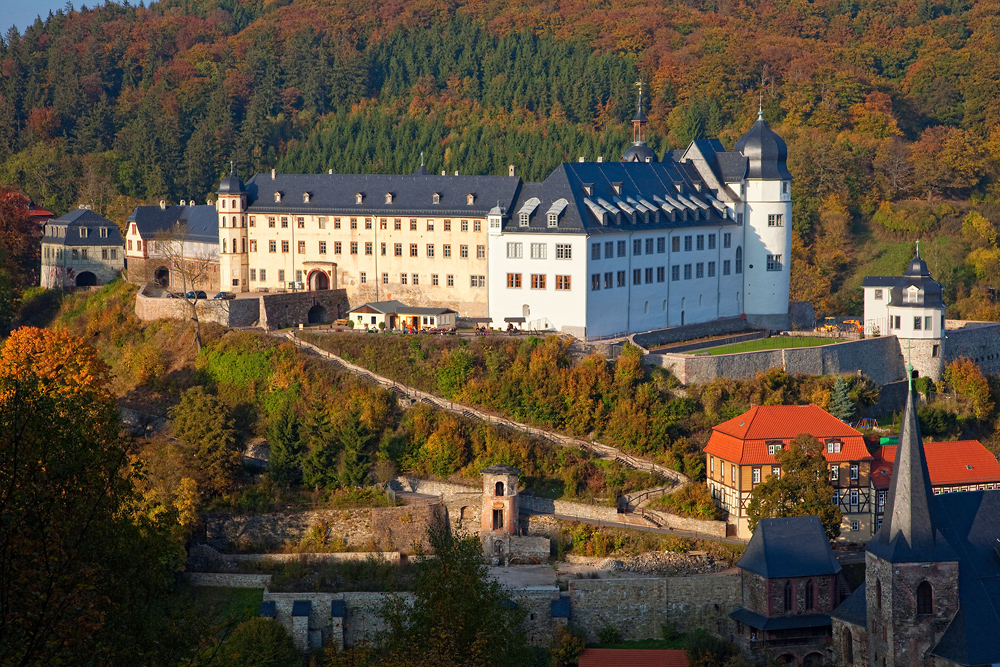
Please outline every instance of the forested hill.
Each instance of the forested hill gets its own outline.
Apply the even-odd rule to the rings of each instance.
[[[857,309],[859,276],[866,272],[899,273],[918,237],[934,275],[945,282],[951,317],[1000,318],[993,296],[1000,285],[1000,257],[994,220],[1000,221],[1000,81],[1000,2],[820,0],[663,2],[656,0],[406,0],[163,0],[147,7],[111,4],[58,12],[20,34],[11,29],[0,47],[0,185],[18,184],[39,203],[61,214],[81,201],[120,221],[141,200],[207,198],[233,159],[242,175],[275,167],[286,171],[409,172],[424,153],[428,170],[503,174],[512,163],[526,179],[542,178],[563,159],[617,157],[629,141],[637,78],[648,82],[653,146],[660,152],[700,136],[720,136],[728,146],[752,123],[761,102],[766,120],[788,140],[795,204],[794,298],[809,298],[821,311]]]

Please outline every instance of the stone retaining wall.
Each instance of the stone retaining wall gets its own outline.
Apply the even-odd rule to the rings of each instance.
[[[369,558],[373,558],[393,564],[398,564],[402,558],[400,552],[395,551],[391,552],[342,552],[334,553],[250,554],[226,554],[224,558],[235,563],[264,563],[268,562],[279,563],[299,562],[319,564],[358,561],[364,561]]]
[[[242,299],[220,300],[209,299],[196,301],[198,317],[201,322],[214,322],[231,327],[245,327],[255,325],[259,318],[260,300],[255,298],[246,298]],[[186,300],[153,297],[145,295],[145,285],[136,296],[135,313],[140,320],[147,321],[159,319],[176,319],[181,320],[190,319],[191,314],[190,306]]]
[[[758,331],[749,333],[729,336],[714,339],[710,341],[710,346],[721,346],[751,341],[769,337],[770,331]],[[657,352],[661,354],[675,354],[705,349],[707,352],[709,343],[705,341],[692,343],[675,345]]]
[[[726,538],[726,522],[705,520],[683,517],[665,512],[645,509],[645,513],[652,514],[663,526],[676,530],[686,531],[713,537]]]
[[[240,574],[218,573],[188,573],[184,575],[189,585],[193,586],[239,588],[266,588],[272,580],[272,574]]]
[[[784,367],[787,372],[820,375],[862,372],[878,384],[888,384],[905,378],[904,362],[895,336],[887,336],[806,348],[793,348],[711,356],[699,356],[664,354],[647,354],[644,358],[645,363],[666,368],[684,384],[703,384],[720,377],[739,379],[752,377],[771,368]]]
[[[548,499],[527,495],[520,495],[519,500],[520,509],[549,514],[566,515],[578,518],[614,522],[624,522],[623,515],[618,513],[617,508],[611,507]]]
[[[729,635],[728,613],[740,606],[740,582],[738,574],[724,574],[683,577],[580,580],[569,580],[569,593],[571,604],[571,625],[585,630],[588,641],[596,641],[598,629],[609,626],[618,629],[625,640],[662,637],[661,624],[670,622],[679,632],[702,628],[723,636]]]
[[[750,330],[754,328],[744,319],[735,317],[720,319],[703,323],[672,327],[635,334],[630,337],[633,343],[647,350],[653,347],[670,343],[741,332]]]
[[[273,293],[263,294],[260,299],[260,326],[267,330],[286,328],[309,323],[309,311],[316,306],[320,306],[322,315],[318,323],[327,324],[345,316],[350,308],[346,291],[338,290],[286,293]]]

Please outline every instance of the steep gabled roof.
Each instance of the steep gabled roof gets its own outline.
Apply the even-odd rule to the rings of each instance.
[[[767,578],[799,577],[829,575],[839,573],[842,568],[834,555],[822,525],[817,516],[798,516],[760,520],[744,553],[737,563],[738,567]]]
[[[938,530],[933,491],[913,400],[913,391],[909,390],[904,410],[899,444],[897,448],[893,476],[887,498],[883,525],[867,544],[866,551],[888,562],[934,562],[955,560],[955,555]]]

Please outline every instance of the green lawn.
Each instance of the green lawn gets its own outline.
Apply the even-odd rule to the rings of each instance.
[[[845,342],[845,340],[836,338],[789,336],[785,337],[776,336],[768,338],[760,339],[745,342],[706,348],[689,352],[687,354],[698,354],[707,352],[712,355],[730,354],[753,351],[799,347],[805,347],[820,346],[834,343]]]
[[[257,615],[263,596],[263,588],[239,588],[188,586],[181,589],[174,602],[177,606],[198,617],[210,619],[213,624],[220,625],[236,624]]]

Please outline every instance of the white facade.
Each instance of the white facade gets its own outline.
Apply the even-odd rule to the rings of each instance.
[[[768,319],[774,316],[787,314],[790,288],[792,209],[789,180],[765,180],[747,179],[746,184],[746,196],[743,208],[746,223],[744,237],[744,311],[748,316],[764,325],[768,324]]]

